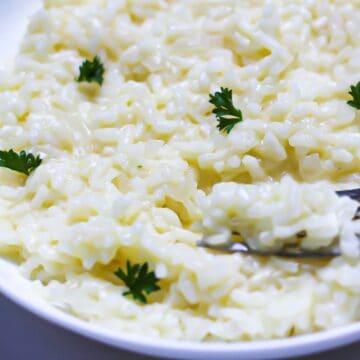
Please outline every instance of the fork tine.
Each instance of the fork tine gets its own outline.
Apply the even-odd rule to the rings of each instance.
[[[310,259],[329,258],[337,257],[341,255],[340,249],[335,248],[330,250],[322,251],[310,251],[297,248],[287,250],[263,251],[252,249],[245,243],[238,242],[234,242],[229,244],[221,245],[210,245],[205,242],[201,240],[196,243],[200,247],[207,248],[216,251],[228,252],[233,253],[239,253],[251,255],[267,257],[274,256],[286,258]]]

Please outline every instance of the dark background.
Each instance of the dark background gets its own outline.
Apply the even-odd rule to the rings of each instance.
[[[38,318],[19,307],[0,295],[0,359],[3,360],[156,360],[153,358],[123,352],[94,342],[50,324],[43,320]],[[297,360],[360,360],[360,343],[357,344],[330,352],[296,359]],[[273,358],[276,359],[276,353]]]

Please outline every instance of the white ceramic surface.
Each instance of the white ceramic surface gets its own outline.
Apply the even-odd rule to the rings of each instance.
[[[237,343],[233,344],[219,343],[203,344],[149,339],[139,336],[113,332],[75,318],[60,311],[38,298],[31,292],[29,282],[20,276],[15,265],[0,257],[0,291],[9,298],[24,308],[49,321],[79,334],[119,348],[150,355],[178,359],[204,359],[209,360],[244,359],[248,360],[252,359],[289,358],[295,356],[308,354],[333,348],[360,340],[360,323],[355,324],[325,332],[280,340]],[[12,60],[25,29],[28,16],[37,9],[41,0],[0,0],[0,68],[8,65]]]

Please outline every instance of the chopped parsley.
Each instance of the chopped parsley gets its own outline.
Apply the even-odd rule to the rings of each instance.
[[[210,103],[216,106],[214,110],[213,109],[213,114],[215,114],[218,122],[217,128],[221,131],[226,132],[228,135],[235,125],[243,120],[242,113],[240,109],[235,108],[232,97],[232,90],[225,88],[221,87],[220,91],[214,94],[210,94]]]
[[[42,160],[39,156],[34,156],[33,154],[22,151],[19,153],[14,152],[12,149],[8,151],[0,151],[0,167],[3,167],[28,175],[32,172],[41,164]]]
[[[77,79],[78,82],[86,82],[90,83],[92,82],[96,82],[100,85],[102,85],[104,80],[104,77],[105,69],[99,57],[95,56],[93,60],[94,61],[85,60],[82,64],[79,69],[80,73],[79,77]]]
[[[347,104],[359,110],[360,110],[360,81],[355,85],[351,86],[351,90],[349,93],[353,98],[353,100],[348,101]]]
[[[131,296],[142,303],[146,304],[147,300],[146,296],[161,289],[157,284],[159,280],[156,276],[154,272],[150,272],[148,269],[148,263],[132,265],[128,260],[127,262],[126,269],[126,273],[120,268],[114,273],[117,277],[121,279],[128,288],[128,290],[123,295],[127,296]]]

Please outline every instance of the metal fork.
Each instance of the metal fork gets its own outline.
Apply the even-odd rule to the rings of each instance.
[[[201,240],[196,243],[200,247],[206,248],[217,251],[233,253],[240,253],[265,257],[274,256],[286,258],[313,259],[333,258],[342,255],[339,247],[326,248],[318,251],[301,249],[296,245],[288,245],[278,250],[257,250],[252,248],[244,242],[233,242],[229,244],[221,245],[212,245],[208,244],[203,240]],[[360,188],[356,189],[339,191],[336,192],[339,197],[347,196],[359,202],[360,202]],[[360,206],[355,215],[354,219],[360,218]],[[299,233],[298,237],[304,237],[304,234]],[[237,232],[233,232],[233,235],[241,235]]]

